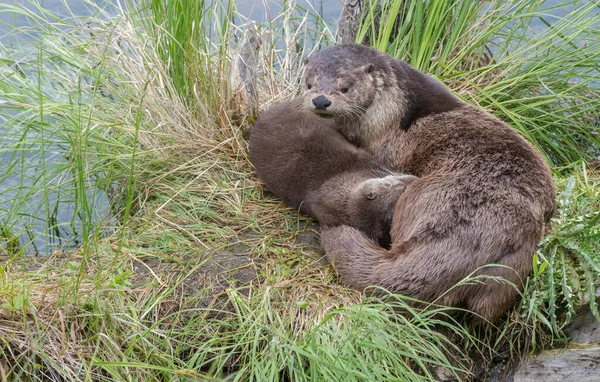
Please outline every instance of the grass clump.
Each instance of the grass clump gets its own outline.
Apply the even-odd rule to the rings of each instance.
[[[536,319],[548,329],[557,333],[573,318],[578,308],[587,304],[596,318],[600,319],[596,300],[600,268],[600,252],[599,248],[600,228],[600,213],[598,207],[600,203],[600,173],[595,169],[588,170],[585,165],[575,164],[568,171],[571,175],[559,179],[558,211],[553,222],[553,231],[542,240],[533,277],[529,278],[533,284],[529,292],[536,296],[530,300],[529,315],[535,311],[534,306],[543,301],[543,304],[536,313]]]
[[[227,67],[237,38],[251,29],[263,41],[258,55],[260,108],[265,108],[298,92],[304,56],[330,42],[327,32],[314,41],[315,11],[293,7],[266,24],[235,25],[241,19],[232,3],[197,2],[185,9],[184,2],[145,1],[139,8],[134,5],[89,17],[59,17],[32,2],[30,9],[0,6],[0,12],[20,12],[32,20],[36,34],[27,48],[0,47],[5,57],[0,62],[0,154],[3,158],[0,181],[7,203],[0,202],[0,372],[2,380],[419,380],[428,380],[446,374],[465,381],[476,377],[496,358],[507,352],[515,358],[562,338],[561,331],[581,305],[595,306],[594,291],[598,281],[600,179],[597,171],[585,166],[598,126],[589,123],[598,92],[593,70],[583,71],[593,52],[566,44],[561,48],[578,58],[569,66],[564,62],[535,66],[543,52],[525,49],[533,37],[521,32],[527,18],[540,18],[535,2],[491,2],[488,8],[469,8],[461,2],[391,2],[385,14],[412,17],[413,22],[374,29],[374,44],[442,78],[464,97],[491,109],[537,143],[555,163],[570,163],[556,170],[561,202],[550,233],[539,247],[534,270],[520,304],[496,326],[474,326],[449,316],[443,308],[398,315],[396,311],[408,309],[400,295],[381,302],[341,286],[322,261],[314,225],[266,193],[252,172],[241,128],[230,119]],[[586,34],[595,16],[580,10],[536,36],[551,36],[557,45],[575,21]],[[79,240],[78,245],[35,241],[50,229]],[[53,248],[50,256],[26,256],[33,246]],[[556,70],[557,86],[541,91]],[[39,211],[30,209],[32,199],[39,201]],[[581,42],[575,33],[570,42]]]

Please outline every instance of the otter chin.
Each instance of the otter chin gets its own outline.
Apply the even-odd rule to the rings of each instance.
[[[325,119],[334,118],[334,115],[331,113],[321,111],[321,110],[316,109],[312,112],[318,116],[322,118],[327,118]]]
[[[532,268],[533,255],[544,231],[544,226],[555,210],[555,187],[548,164],[536,148],[506,124],[481,108],[463,102],[439,81],[402,61],[363,45],[340,45],[324,49],[307,60],[302,104],[305,109],[320,116],[326,114],[345,138],[371,154],[384,165],[394,171],[413,174],[419,178],[408,184],[396,203],[391,226],[391,247],[388,251],[355,227],[342,224],[322,229],[321,240],[326,256],[344,282],[358,290],[373,285],[428,303],[434,303],[468,310],[487,320],[495,320],[514,304]],[[477,282],[457,284],[469,277],[478,277]]]

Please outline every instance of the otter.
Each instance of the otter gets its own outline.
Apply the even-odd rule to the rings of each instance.
[[[260,114],[251,131],[249,147],[250,159],[263,183],[286,204],[316,218],[321,225],[347,225],[356,228],[383,247],[389,246],[391,221],[396,202],[406,186],[417,178],[411,175],[395,173],[380,165],[370,153],[349,143],[335,128],[335,122],[323,120],[312,113],[301,110],[301,100],[293,100],[275,106]]]
[[[506,124],[482,109],[462,101],[437,80],[402,61],[363,45],[342,45],[326,48],[306,60],[303,108],[328,121],[352,143],[374,155],[376,159],[391,170],[415,175],[419,178],[408,184],[396,204],[391,227],[391,248],[386,250],[354,227],[343,225],[322,227],[321,242],[326,254],[342,281],[359,290],[372,285],[425,302],[469,310],[485,320],[494,321],[514,304],[532,268],[532,260],[545,226],[555,209],[555,187],[549,166],[536,148]],[[470,276],[482,276],[478,282],[456,284]]]

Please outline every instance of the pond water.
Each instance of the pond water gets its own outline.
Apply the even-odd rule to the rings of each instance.
[[[117,4],[118,0],[39,0],[40,7],[50,10],[59,16],[67,16],[72,13],[81,16],[92,15],[96,12],[89,3],[95,4],[108,11]],[[262,21],[270,19],[281,11],[288,0],[237,0],[236,5],[240,15],[256,21]],[[313,11],[327,21],[333,23],[337,20],[341,11],[343,2],[339,0],[296,0],[298,6]],[[24,15],[20,13],[0,12],[0,38],[6,44],[9,40],[26,39],[26,35],[14,35],[11,25],[22,27],[32,26],[32,22]],[[35,8],[26,0],[2,0],[3,4],[18,7]]]
[[[237,0],[236,5],[240,14],[251,20],[262,21],[271,19],[283,9],[284,4],[284,0]],[[335,23],[339,17],[344,1],[338,0],[297,0],[296,3],[299,6],[317,14],[330,23]]]
[[[4,247],[11,253],[23,248],[25,254],[48,254],[58,250],[72,248],[80,242],[83,229],[82,221],[89,219],[99,223],[109,218],[109,200],[107,194],[97,189],[88,179],[87,195],[77,197],[73,187],[73,175],[69,169],[69,156],[66,149],[68,145],[64,138],[55,137],[52,126],[57,121],[49,113],[35,119],[33,111],[1,103],[16,98],[3,92],[15,89],[14,83],[20,81],[25,85],[37,79],[36,71],[32,72],[22,63],[35,62],[39,33],[31,19],[25,13],[40,16],[42,12],[29,1],[3,1],[0,7],[0,58],[5,65],[0,72],[0,78],[20,73],[22,78],[8,78],[3,80],[11,83],[11,87],[0,87],[0,256]],[[39,2],[40,7],[63,19],[73,14],[80,16],[93,16],[94,10],[90,3],[103,7],[108,3],[104,0],[82,1],[46,0]],[[56,94],[57,84],[40,79],[45,94]],[[81,202],[85,198],[89,203],[92,212],[83,217]],[[21,95],[27,98],[27,86],[23,86]],[[22,72],[14,71],[16,67],[23,68]]]

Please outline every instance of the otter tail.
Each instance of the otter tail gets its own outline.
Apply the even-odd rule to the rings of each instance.
[[[327,257],[341,279],[351,287],[361,290],[368,286],[379,286],[390,292],[399,294],[424,302],[466,309],[486,319],[493,321],[513,305],[531,268],[523,264],[522,259],[533,254],[536,245],[525,245],[516,252],[506,253],[498,257],[493,266],[485,264],[474,264],[472,258],[448,242],[441,241],[420,246],[393,246],[391,250],[384,249],[360,231],[351,226],[322,227],[321,242]],[[472,281],[460,282],[471,276],[475,277]]]

